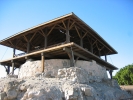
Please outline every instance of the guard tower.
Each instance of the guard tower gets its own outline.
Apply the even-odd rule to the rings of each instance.
[[[1,61],[0,62],[1,65],[5,66],[8,75],[10,72],[10,67],[12,67],[12,73],[13,75],[14,71],[15,68],[19,68],[21,64],[25,63],[26,60],[29,59],[41,60],[42,64],[42,72],[44,72],[45,68],[45,59],[55,59],[53,58],[60,59],[70,59],[70,67],[74,66],[75,62],[76,61],[80,59],[81,60],[88,60],[86,61],[94,60],[99,64],[105,67],[110,73],[110,74],[112,78],[112,71],[118,69],[115,66],[107,62],[107,55],[116,54],[118,52],[114,49],[100,36],[89,26],[79,18],[73,13],[71,13],[54,19],[36,26],[20,32],[11,36],[0,41],[0,44],[8,47],[13,48],[13,57],[9,59]],[[21,54],[16,54],[15,51],[18,50],[25,52]],[[99,57],[104,56],[105,56],[105,60],[104,60]]]

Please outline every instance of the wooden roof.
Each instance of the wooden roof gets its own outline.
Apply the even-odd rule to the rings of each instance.
[[[15,48],[22,51],[26,52],[27,48],[27,42],[30,41],[31,45],[31,50],[35,50],[33,49],[38,46],[43,47],[44,45],[44,39],[45,35],[49,36],[48,37],[48,46],[55,44],[60,43],[65,41],[65,34],[67,23],[69,23],[70,34],[71,42],[76,42],[74,43],[79,44],[80,40],[80,38],[84,38],[84,48],[88,48],[86,49],[90,50],[89,44],[93,44],[94,48],[94,54],[97,55],[98,55],[98,50],[102,51],[101,52],[101,56],[113,54],[115,54],[118,52],[113,48],[96,32],[88,25],[79,18],[73,13],[69,13],[69,14],[59,17],[44,23],[40,24],[36,26],[20,32],[11,36],[0,41],[0,44],[6,46],[13,48]],[[47,34],[45,34],[46,32]],[[83,34],[80,34],[81,33]]]
[[[62,58],[65,59],[69,59],[68,54],[67,56],[67,52],[71,52],[69,51],[73,50],[73,53],[75,58],[78,57],[79,57],[84,60],[92,60],[92,59],[96,61],[99,64],[105,67],[107,68],[105,69],[111,70],[109,69],[114,70],[115,70],[118,68],[113,65],[107,62],[106,62],[100,58],[93,54],[87,50],[76,44],[72,42],[71,43],[63,44],[56,46],[41,50],[36,51],[31,53],[26,54],[22,56],[20,56],[6,60],[0,61],[0,64],[3,65],[11,66],[12,65],[11,61],[13,60],[15,63],[15,67],[20,67],[20,65],[22,65],[25,61],[25,57],[29,57],[34,59],[38,59],[41,58],[41,53],[44,53],[45,57],[45,58],[49,59],[47,58],[52,59],[50,58],[55,59],[53,58],[57,59],[60,58],[58,59]]]

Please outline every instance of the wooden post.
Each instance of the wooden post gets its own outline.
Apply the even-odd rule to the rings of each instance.
[[[10,72],[10,66],[7,66],[7,76]]]
[[[13,57],[15,57],[15,54],[16,50],[17,49],[13,48]]]
[[[44,72],[45,65],[44,64],[45,58],[44,57],[44,53],[41,53],[41,60],[42,72]]]
[[[83,47],[83,38],[80,38],[80,46]]]
[[[12,65],[12,76],[14,73],[14,65],[15,65],[13,60],[11,61]]]
[[[67,23],[66,34],[66,42],[69,43],[70,42],[69,29],[69,23]]]
[[[93,44],[91,42],[91,51],[93,54]]]
[[[99,54],[99,59],[101,55],[101,54],[100,50],[98,50]]]
[[[30,42],[28,42],[27,45],[27,53],[29,53],[30,49]]]
[[[112,80],[112,72],[114,71],[110,70],[109,69],[110,76]]]
[[[47,48],[47,36],[45,36],[45,48]]]
[[[105,54],[105,60],[107,63],[107,56]]]

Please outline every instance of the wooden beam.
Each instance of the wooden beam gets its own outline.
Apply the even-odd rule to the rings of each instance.
[[[75,22],[76,21],[74,21],[69,28],[70,30],[72,28]]]
[[[30,43],[34,37],[35,36],[37,32],[35,32],[29,41]]]
[[[13,58],[15,55],[16,49],[14,47],[13,50]]]
[[[89,61],[90,59],[78,53],[73,51],[73,53],[76,57],[77,56],[81,58]],[[67,52],[71,52],[71,50],[70,49],[65,47],[65,48],[62,49],[65,50]]]
[[[63,20],[62,22],[66,30],[67,27],[64,22]]]
[[[28,40],[24,34],[23,36],[26,42],[28,42]]]
[[[89,32],[86,32],[83,36],[82,38],[84,38],[87,34]]]
[[[58,24],[57,26],[58,26],[62,29],[66,30],[67,29],[63,27]]]
[[[97,41],[97,40],[92,44],[93,46]]]
[[[63,48],[63,49],[68,55],[70,59],[70,67],[74,67],[75,63],[74,62],[74,57],[72,49],[70,50],[67,48]]]
[[[55,24],[48,33],[47,36],[49,35],[56,25],[57,24]]]
[[[82,38],[76,26],[75,27],[75,28],[80,38]]]
[[[9,40],[9,42],[14,48],[14,46],[11,40]]]

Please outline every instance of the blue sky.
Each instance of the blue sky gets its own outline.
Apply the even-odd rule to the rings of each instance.
[[[69,13],[73,12],[80,18],[90,26],[102,37],[117,51],[118,51],[118,54],[112,55],[107,57],[109,62],[119,68],[121,68],[125,66],[125,65],[132,64],[133,62],[133,0],[0,0],[0,40],[1,40],[16,33],[39,24],[55,18]],[[13,57],[12,56],[12,49],[5,47],[0,45],[0,61],[2,58],[2,60]],[[0,77],[6,75],[5,70],[3,66],[0,66]],[[4,54],[7,49],[7,51],[5,55]],[[116,71],[114,71],[115,75]]]

